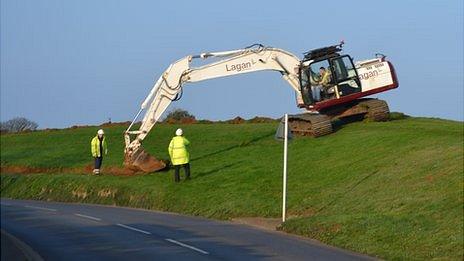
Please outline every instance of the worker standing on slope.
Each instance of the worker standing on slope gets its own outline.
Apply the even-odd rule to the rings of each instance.
[[[103,158],[103,154],[105,154],[106,155],[108,151],[107,147],[107,143],[104,135],[104,131],[101,129],[97,131],[97,135],[91,140],[91,152],[95,162],[93,173],[93,174],[98,175],[100,174],[100,170],[102,163]]]
[[[191,143],[183,136],[183,130],[179,128],[175,131],[176,136],[172,138],[168,149],[171,161],[175,169],[175,183],[180,181],[180,168],[181,166],[185,169],[186,180],[190,180],[190,173],[189,154],[186,147]]]

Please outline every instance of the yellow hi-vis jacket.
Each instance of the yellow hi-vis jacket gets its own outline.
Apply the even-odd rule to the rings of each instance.
[[[103,156],[100,154],[100,141],[97,134],[91,141],[91,152],[93,157],[99,157]],[[104,153],[106,155],[108,151],[106,139],[107,138],[103,137],[102,142],[102,150]]]
[[[324,86],[328,86],[331,81],[331,74],[329,69],[325,70],[325,73],[321,76],[322,78],[320,82],[321,85]]]
[[[175,136],[177,137],[173,137],[169,145],[168,149],[172,164],[175,165],[180,165],[189,163],[189,154],[186,148],[190,143],[185,137],[181,136]]]

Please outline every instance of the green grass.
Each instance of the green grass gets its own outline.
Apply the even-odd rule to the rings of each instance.
[[[296,138],[289,145],[288,206],[289,220],[280,228],[285,231],[311,237],[329,244],[392,260],[415,259],[448,259],[463,260],[463,123],[437,119],[407,118],[384,123],[360,122],[346,125],[332,135],[319,138]],[[282,143],[273,139],[276,124],[198,124],[181,126],[192,144],[191,148],[192,180],[178,184],[172,182],[172,171],[133,177],[107,176],[98,177],[75,174],[35,174],[27,175],[1,174],[1,197],[87,202],[146,208],[224,219],[253,216],[268,217],[279,217],[281,212],[282,160]],[[99,127],[84,128],[1,136],[1,166],[20,165],[45,168],[80,167],[91,164],[89,141]],[[161,124],[155,127],[144,143],[145,150],[161,158],[168,158],[167,146],[174,131],[178,126]],[[121,166],[123,158],[122,127],[106,128],[110,153],[103,165]]]

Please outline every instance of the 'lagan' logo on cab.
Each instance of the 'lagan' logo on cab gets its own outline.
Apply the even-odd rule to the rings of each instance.
[[[370,71],[360,74],[359,77],[361,80],[368,80],[368,79],[377,77],[379,74],[378,70],[372,70],[374,71]]]
[[[247,70],[251,68],[252,64],[251,62],[245,62],[247,63],[236,64],[230,65],[230,68],[226,63],[226,71],[235,71],[239,72],[245,70]]]

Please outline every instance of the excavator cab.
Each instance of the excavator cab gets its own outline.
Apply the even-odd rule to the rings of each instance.
[[[309,52],[305,53],[305,59],[301,62],[299,70],[299,76],[302,95],[305,105],[312,105],[334,99],[338,99],[341,97],[361,91],[361,84],[352,59],[349,55],[340,55],[341,48],[341,44],[313,50]]]

